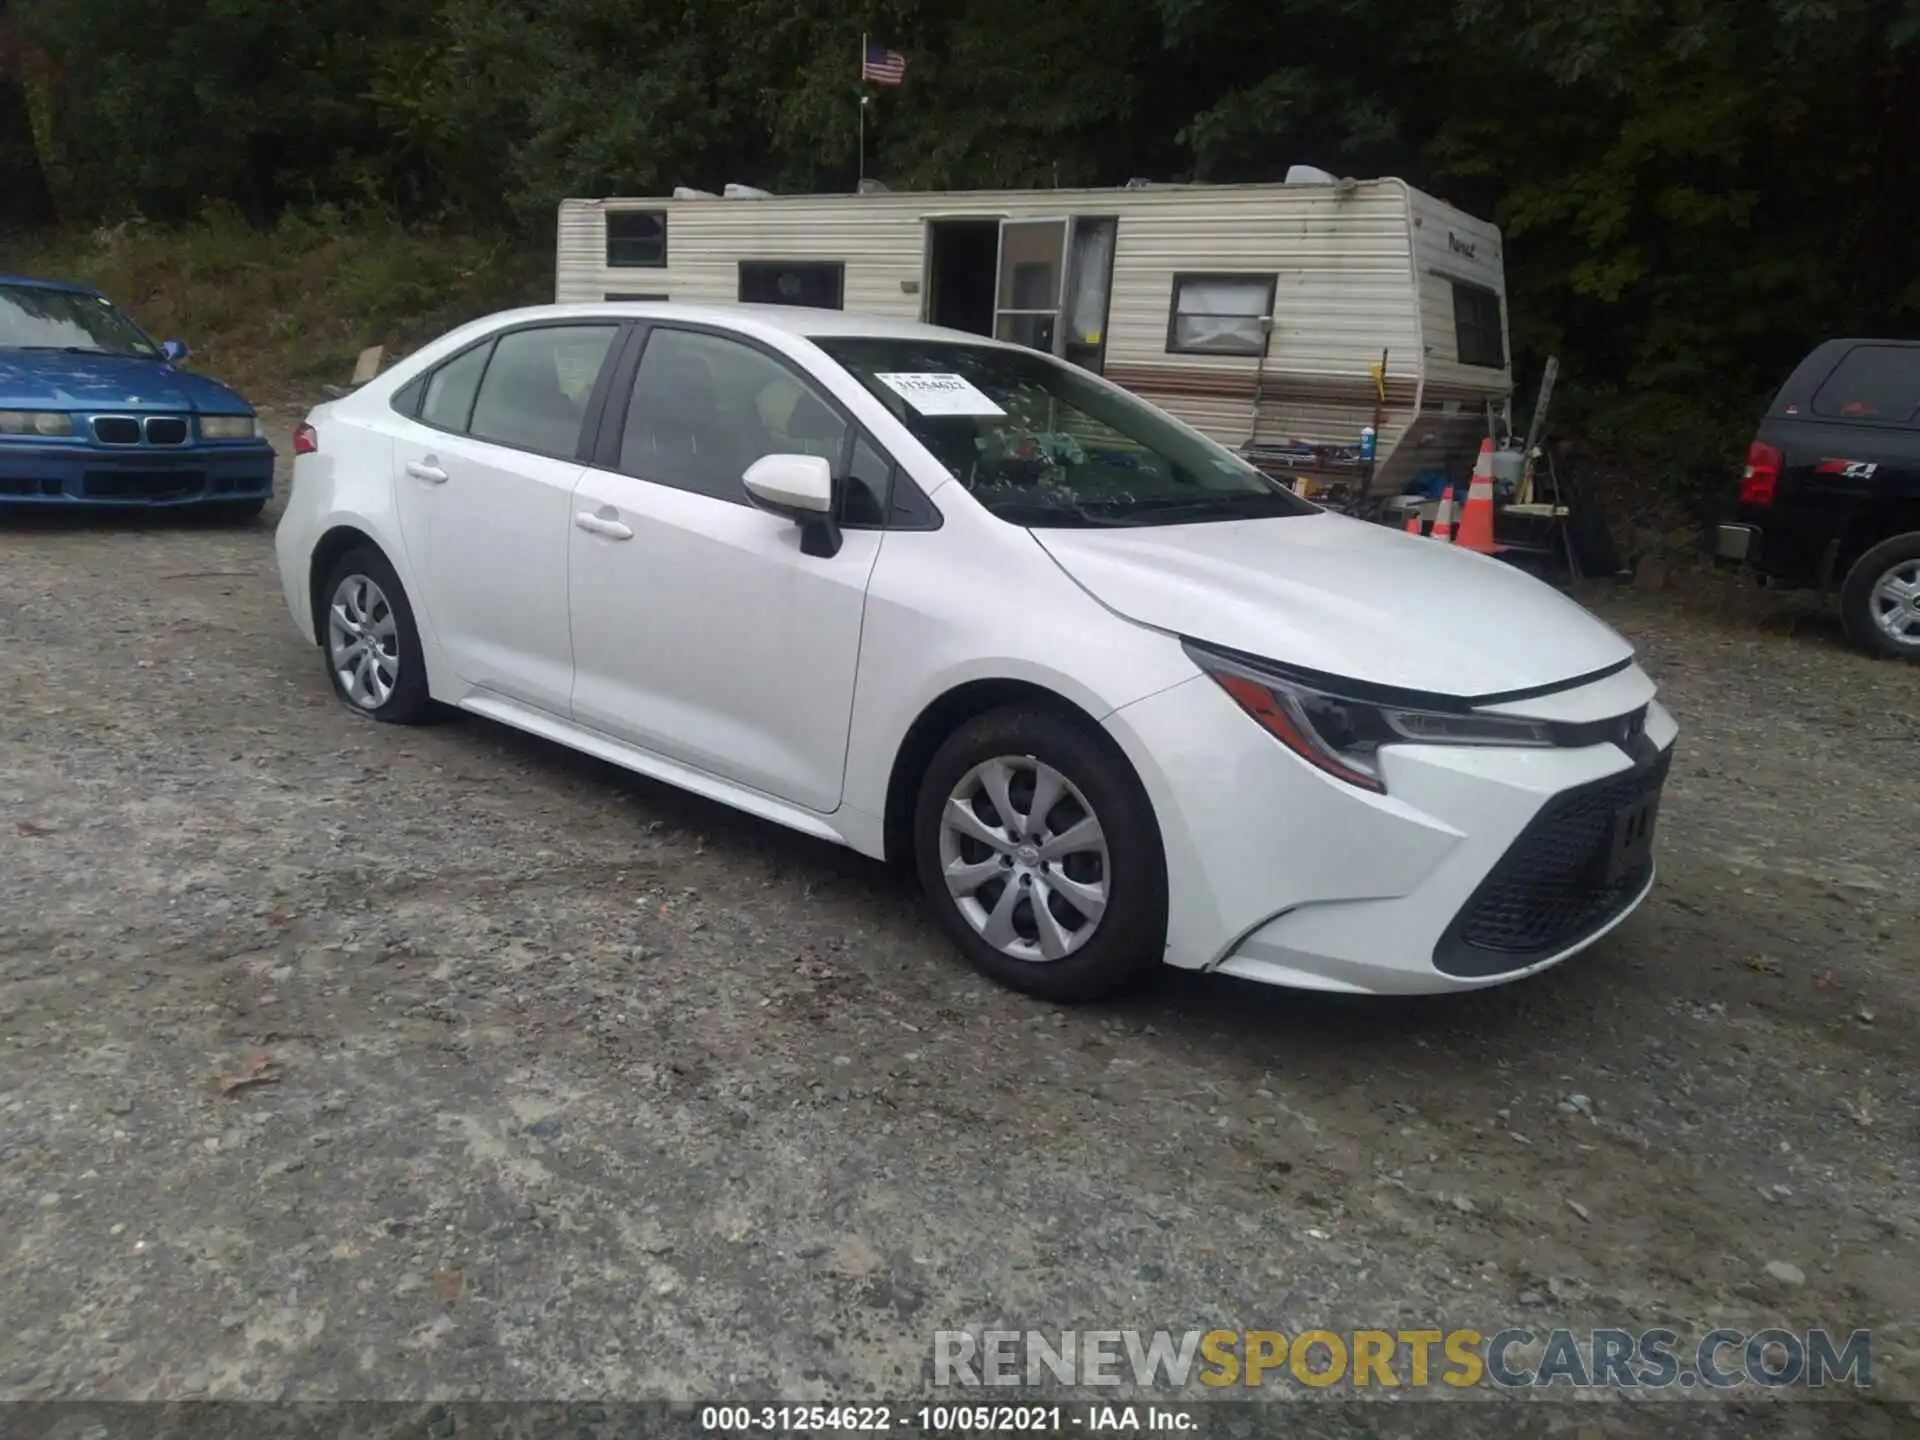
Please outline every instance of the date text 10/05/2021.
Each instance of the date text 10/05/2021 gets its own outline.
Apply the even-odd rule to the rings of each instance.
[[[1146,1431],[1161,1433],[1188,1433],[1200,1428],[1200,1406],[1097,1404],[1065,1405],[934,1404],[930,1405],[727,1405],[701,1407],[701,1429],[719,1433],[793,1435],[811,1433],[834,1434],[898,1431],[940,1436],[1006,1434],[1060,1435],[1065,1434]]]

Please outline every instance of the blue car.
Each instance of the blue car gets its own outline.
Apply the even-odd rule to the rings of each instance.
[[[65,282],[0,275],[0,509],[25,506],[199,507],[241,519],[259,514],[272,492],[275,455],[252,408],[238,393],[176,365],[188,352],[180,342],[157,344],[100,292]]]

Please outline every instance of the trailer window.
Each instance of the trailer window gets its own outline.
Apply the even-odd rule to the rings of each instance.
[[[738,299],[743,303],[772,304],[837,310],[843,308],[844,263],[812,263],[765,261],[746,261],[739,264]]]
[[[606,236],[606,267],[611,268],[661,268],[666,265],[667,217],[663,211],[610,211],[605,214]]]
[[[1277,279],[1275,275],[1227,275],[1188,274],[1175,276],[1166,350],[1170,352],[1244,356],[1260,356],[1266,349],[1266,327],[1261,323],[1272,315]]]
[[[1484,368],[1505,369],[1507,362],[1505,349],[1501,298],[1494,290],[1459,281],[1452,281],[1458,360],[1460,364]]]
[[[1812,398],[1812,410],[1824,417],[1905,423],[1920,409],[1920,348],[1873,345],[1853,346]]]

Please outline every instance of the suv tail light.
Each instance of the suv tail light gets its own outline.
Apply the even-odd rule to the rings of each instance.
[[[317,452],[318,447],[316,430],[310,423],[302,422],[293,431],[292,440],[295,455],[309,454]]]
[[[1783,457],[1780,450],[1755,440],[1750,445],[1744,474],[1739,493],[1739,501],[1743,506],[1770,507],[1773,502],[1783,463]]]

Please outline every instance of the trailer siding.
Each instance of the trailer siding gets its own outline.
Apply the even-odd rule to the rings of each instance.
[[[1387,392],[1378,441],[1383,480],[1407,467],[1393,455],[1417,423],[1420,404],[1508,394],[1508,374],[1460,366],[1455,356],[1451,288],[1436,270],[1447,223],[1469,235],[1481,258],[1472,276],[1504,296],[1496,231],[1390,178],[1347,185],[1168,186],[1139,189],[915,193],[694,200],[646,199],[569,200],[561,206],[555,299],[588,302],[628,293],[703,303],[734,302],[741,261],[815,261],[844,265],[844,308],[895,318],[923,318],[927,220],[942,218],[1109,216],[1118,219],[1104,372],[1225,444],[1352,444],[1376,415],[1371,367],[1386,353]],[[1168,331],[1177,274],[1275,275],[1274,322],[1266,359],[1169,352]],[[622,209],[658,210],[668,217],[665,266],[609,268],[605,263],[605,213]]]

